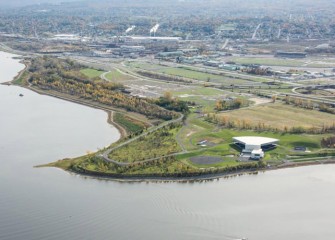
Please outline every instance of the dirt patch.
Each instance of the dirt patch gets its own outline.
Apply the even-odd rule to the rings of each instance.
[[[266,98],[250,98],[249,100],[254,102],[256,106],[257,105],[264,104],[272,102],[272,99]]]
[[[191,131],[185,136],[188,137],[195,133],[195,131]]]
[[[195,164],[199,164],[203,165],[219,163],[224,161],[221,157],[205,156],[196,156],[198,157],[194,157],[190,158],[191,162]]]

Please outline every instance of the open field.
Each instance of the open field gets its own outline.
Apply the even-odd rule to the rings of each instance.
[[[100,75],[104,73],[103,71],[95,70],[97,69],[85,68],[87,69],[83,69],[79,71],[86,76],[91,79],[95,78],[100,77]]]
[[[304,134],[287,134],[268,132],[259,132],[244,130],[223,129],[219,130],[218,128],[216,131],[214,126],[210,124],[200,126],[193,123],[200,123],[200,119],[190,121],[194,124],[183,129],[184,133],[192,133],[188,137],[183,139],[185,144],[189,149],[193,149],[193,152],[192,152],[178,156],[179,160],[185,161],[195,167],[209,167],[232,166],[239,163],[236,160],[240,150],[235,147],[232,143],[232,138],[239,136],[259,136],[279,139],[279,145],[276,149],[266,152],[265,159],[270,162],[276,162],[286,158],[287,159],[297,157],[307,157],[316,155],[320,153],[321,146],[320,142],[323,137],[331,136],[331,134],[316,135]],[[197,156],[202,156],[221,157],[224,161],[213,164],[194,164],[190,159]],[[205,139],[211,142],[216,142],[217,145],[210,147],[202,147],[196,144],[200,141]],[[293,151],[296,146],[306,146],[310,152],[306,153],[297,152]],[[232,154],[236,157],[231,157]]]
[[[144,123],[134,119],[124,114],[115,112],[113,116],[113,121],[118,124],[125,128],[128,133],[131,134],[137,133],[140,132],[147,127]]]
[[[109,157],[114,160],[122,162],[134,162],[158,157],[162,157],[169,154],[176,153],[182,151],[175,139],[177,132],[180,128],[172,128],[166,127],[156,131],[131,143],[112,152]]]
[[[133,63],[128,64],[133,67],[142,69],[155,72],[181,77],[192,79],[204,82],[208,82],[219,83],[223,85],[229,85],[233,84],[236,85],[240,85],[251,84],[257,82],[262,82],[264,81],[253,76],[253,80],[248,79],[248,76],[243,76],[243,79],[237,78],[233,74],[225,73],[222,75],[213,74],[195,70],[189,69],[185,67],[170,67],[162,65],[155,64],[141,63],[137,63],[131,62]]]
[[[227,113],[222,113],[218,115],[221,117],[226,117],[234,121],[240,121],[244,120],[255,126],[259,124],[265,124],[265,126],[270,126],[273,128],[277,128],[283,131],[285,127],[289,128],[293,127],[316,128],[321,128],[324,126],[331,126],[335,123],[335,119],[334,115],[318,111],[304,109],[280,103],[271,104],[271,103],[269,104],[246,109],[242,109]]]
[[[156,81],[144,80],[129,80],[122,83],[131,91],[133,95],[143,96],[151,98],[156,98],[163,95],[165,91],[166,92],[172,92],[176,90],[179,90],[186,91],[191,88],[194,88],[191,86],[181,85],[174,83],[169,83]]]
[[[213,110],[215,106],[215,102],[219,99],[222,99],[228,95],[230,96],[231,95],[235,96],[235,94],[233,94],[227,91],[223,91],[218,89],[205,87],[190,87],[186,89],[176,89],[176,90],[172,92],[173,96],[180,98],[182,100],[195,102],[196,104],[201,105],[205,107],[209,107]]]
[[[104,76],[109,80],[114,82],[118,82],[122,83],[123,81],[135,79],[133,77],[123,74],[120,72],[116,70],[113,70],[109,72]]]

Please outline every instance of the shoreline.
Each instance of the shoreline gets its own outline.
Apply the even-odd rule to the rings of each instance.
[[[315,161],[297,162],[286,163],[286,164],[268,168],[251,170],[243,170],[236,172],[232,173],[232,172],[212,174],[206,174],[197,176],[189,177],[167,177],[145,176],[141,177],[137,176],[132,177],[128,176],[122,177],[108,176],[108,174],[100,173],[88,173],[78,172],[71,170],[66,170],[55,166],[51,166],[62,170],[71,174],[94,179],[101,180],[130,183],[143,182],[154,182],[152,183],[161,182],[171,182],[184,183],[191,182],[210,181],[235,177],[249,175],[258,175],[256,174],[280,170],[304,167],[320,165],[326,165],[335,164],[335,158],[330,159],[322,160]]]
[[[201,181],[213,180],[223,178],[227,178],[244,175],[252,175],[257,174],[260,172],[272,171],[282,169],[318,165],[331,164],[335,164],[335,158],[334,157],[323,160],[316,160],[297,162],[290,162],[262,169],[248,170],[241,170],[233,173],[231,172],[211,174],[206,174],[195,176],[186,177],[170,176],[163,177],[155,176],[155,174],[150,175],[124,176],[124,177],[106,173],[92,172],[82,172],[65,169],[58,167],[56,167],[73,174],[89,177],[96,179],[100,179],[123,182],[178,182]],[[24,73],[28,67],[28,63],[21,59],[20,63],[26,65],[11,81],[0,83],[3,85],[12,85],[22,87],[42,95],[53,97],[66,101],[105,111],[107,114],[107,123],[115,127],[120,132],[120,137],[116,142],[126,137],[128,131],[117,123],[113,121],[113,116],[114,112],[126,113],[126,111],[108,106],[103,106],[90,101],[70,96],[50,90],[46,91],[35,88],[29,85],[23,85],[15,83]]]
[[[33,87],[28,85],[29,86],[18,84],[14,82],[19,79],[24,73],[27,69],[28,68],[28,64],[22,60],[19,62],[25,66],[20,72],[19,70],[18,74],[10,81],[0,83],[2,85],[12,86],[16,86],[24,88],[32,91],[39,94],[56,98],[66,101],[92,108],[105,111],[107,114],[107,123],[113,126],[118,130],[120,134],[120,138],[116,141],[118,141],[126,137],[127,137],[128,133],[127,130],[113,120],[113,113],[117,111],[118,112],[125,113],[125,111],[122,111],[118,109],[111,107],[105,107],[98,104],[95,104],[88,101],[85,101],[81,99],[72,98],[63,94],[55,92],[47,92]]]

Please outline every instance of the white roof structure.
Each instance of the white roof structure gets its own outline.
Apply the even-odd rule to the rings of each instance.
[[[251,159],[258,160],[264,157],[264,154],[263,149],[268,149],[272,148],[274,144],[275,144],[279,141],[278,139],[262,137],[246,136],[244,137],[233,137],[233,139],[234,143],[238,145],[240,148],[244,147],[244,149],[242,149],[242,156],[247,156],[251,158]],[[243,145],[245,146],[240,146]]]
[[[277,143],[279,141],[278,139],[263,137],[246,136],[244,137],[233,137],[233,140],[240,143],[247,145],[257,145],[261,146],[273,144]]]

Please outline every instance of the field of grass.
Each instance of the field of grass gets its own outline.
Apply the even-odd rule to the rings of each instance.
[[[87,77],[91,79],[98,77],[100,77],[100,75],[104,73],[104,71],[100,71],[95,69],[88,68],[84,69],[83,69],[79,71]]]
[[[28,80],[29,75],[26,71],[22,73],[20,77],[16,78],[13,82],[14,84],[23,85],[28,83],[24,83]]]
[[[264,80],[259,78],[259,79],[253,76],[252,79],[240,79],[230,76],[230,74],[226,73],[223,76],[194,70],[183,67],[169,67],[161,65],[144,63],[140,63],[132,62],[130,66],[138,68],[155,72],[162,73],[174,76],[182,77],[196,80],[205,82],[209,81],[210,82],[220,83],[224,85],[229,85],[234,84],[236,85],[241,84],[249,84],[254,81],[259,82],[264,82]]]
[[[312,127],[321,128],[324,126],[330,126],[334,124],[335,120],[334,115],[314,110],[309,110],[288,105],[280,103],[273,104],[269,104],[246,109],[242,109],[234,111],[227,113],[222,113],[218,115],[222,117],[224,116],[233,121],[240,121],[244,120],[254,126],[261,124],[282,130],[286,127],[288,128],[295,127],[314,128]]]
[[[231,77],[217,75],[198,71],[195,71],[183,68],[175,68],[171,67],[173,68],[165,68],[157,70],[157,72],[159,72],[175,76],[183,77],[197,80],[205,82],[211,82],[220,83],[224,85],[228,85],[235,84],[235,85],[240,84],[250,84],[251,82],[246,80],[233,78]]]
[[[122,162],[134,162],[138,161],[145,160],[152,158],[160,157],[174,153],[180,152],[181,149],[177,142],[175,138],[179,128],[168,129],[170,127],[165,127],[137,140],[131,143],[112,152],[109,157],[114,160]]]
[[[214,109],[216,101],[225,97],[228,93],[227,91],[222,91],[218,89],[206,87],[188,87],[190,88],[180,89],[176,89],[176,90],[172,92],[173,96],[180,98],[181,100],[194,102],[199,105],[213,109]]]
[[[227,155],[238,155],[240,151],[232,145],[232,138],[239,136],[259,136],[279,139],[279,145],[276,149],[266,152],[265,156],[265,160],[273,162],[287,158],[287,155],[297,155],[298,153],[293,151],[294,147],[299,146],[306,146],[311,153],[299,153],[303,156],[309,156],[309,154],[316,155],[321,148],[320,142],[323,137],[331,136],[328,134],[319,135],[299,134],[285,134],[269,132],[241,131],[229,129],[225,129],[217,131],[214,131],[213,126],[210,125],[204,128],[199,128],[190,138],[187,146],[195,151],[187,154],[178,156],[178,159],[183,160],[183,159],[189,161],[189,157],[200,156],[219,156],[223,157]],[[195,144],[200,141],[205,139],[211,142],[217,142],[218,144],[213,147],[200,147]],[[229,159],[225,159],[225,162],[214,164],[220,166],[234,163],[234,158]],[[190,164],[196,167],[200,167],[194,164]]]
[[[133,79],[132,77],[127,75],[123,74],[120,72],[116,70],[113,70],[111,71],[106,74],[106,78],[111,81],[119,82],[120,81],[130,80]]]
[[[232,145],[232,138],[239,136],[258,136],[280,139],[279,146],[275,149],[265,154],[265,160],[271,161],[275,161],[286,159],[288,155],[295,155],[298,153],[293,151],[294,147],[299,146],[306,146],[312,153],[303,153],[302,155],[316,154],[317,155],[321,148],[320,142],[323,137],[331,136],[328,134],[320,134],[316,135],[312,134],[300,134],[278,133],[264,131],[262,132],[247,130],[222,129],[215,125],[207,122],[196,114],[191,114],[187,120],[179,135],[181,144],[191,153],[178,156],[178,159],[185,161],[195,167],[205,167],[203,166],[198,166],[190,162],[188,158],[195,156],[218,156],[223,157],[227,155],[237,155],[241,152]],[[206,140],[214,144],[211,146],[204,147],[197,145],[198,141]],[[229,159],[229,158],[221,163],[214,164],[208,166],[223,166],[226,164],[234,163],[234,159]],[[304,115],[300,115],[300,117],[310,117],[310,110],[305,110]],[[235,112],[243,111],[247,111],[250,109],[243,109],[231,112],[228,114],[235,114]],[[313,117],[318,119],[319,112],[315,111],[316,115]],[[276,114],[276,110],[272,110],[272,116]],[[295,113],[291,113],[285,117],[291,117]],[[324,120],[318,120],[320,124]],[[299,111],[304,109],[296,109]],[[238,116],[242,114],[237,114]]]
[[[310,63],[309,62],[306,66],[308,67],[315,68],[331,68],[335,67],[335,63],[330,61],[314,61]]]
[[[141,122],[131,118],[123,114],[119,113],[114,113],[113,120],[114,121],[118,124],[125,128],[129,134],[132,134],[140,132],[145,128],[145,125]]]

